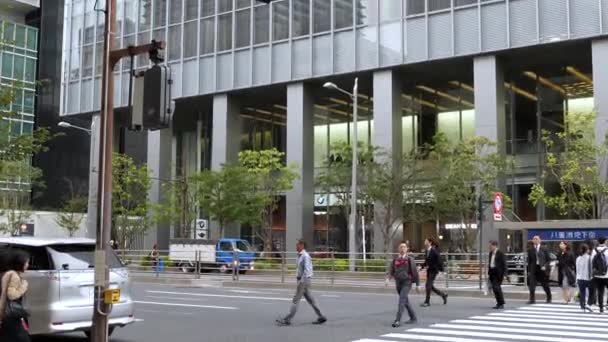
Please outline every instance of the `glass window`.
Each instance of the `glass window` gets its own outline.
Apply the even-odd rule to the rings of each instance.
[[[462,6],[474,4],[477,4],[478,1],[476,0],[455,0],[455,6]]]
[[[429,0],[428,10],[431,11],[435,11],[450,8],[451,6],[451,0]]]
[[[236,48],[243,47],[250,45],[250,34],[251,14],[251,10],[246,8],[245,10],[241,10],[236,13]]]
[[[220,242],[220,251],[233,251],[232,243],[230,242],[222,241],[224,242]]]
[[[289,37],[289,5],[288,1],[282,1],[274,3],[273,11],[273,41],[276,41],[286,39]]]
[[[23,91],[19,90],[18,89],[15,93],[15,95],[12,104],[12,108],[14,112],[21,112],[22,110],[23,104],[22,106],[23,98]]]
[[[236,241],[236,246],[239,251],[243,252],[247,252],[252,250],[250,244],[246,241]]]
[[[140,3],[139,14],[140,17],[139,22],[139,31],[145,31],[150,29],[151,27],[150,23],[151,23],[152,0],[140,0],[139,5]]]
[[[27,41],[26,48],[32,50],[37,50],[37,30],[32,28],[28,28],[27,33]]]
[[[82,64],[83,62],[82,69],[83,77],[88,77],[92,76],[93,70],[93,45],[88,45],[90,46],[85,46],[83,49],[83,57]]]
[[[25,64],[25,57],[21,56],[14,56],[14,72],[13,77],[18,80],[23,80],[24,78]]]
[[[201,12],[201,16],[204,17],[209,16],[215,14],[215,0],[202,0],[201,7],[202,5]]]
[[[334,0],[334,28],[339,29],[349,27],[353,25],[353,4],[352,0]]]
[[[96,44],[95,55],[95,70],[96,68],[95,74],[97,75],[101,75],[102,71],[103,61],[103,43],[98,43]],[[127,46],[131,45],[135,45],[135,36],[129,36],[131,37],[125,38],[125,43]],[[124,68],[130,68],[129,63],[130,65],[130,59],[126,58],[123,62]]]
[[[181,59],[181,26],[179,25],[169,26],[168,49],[169,61]]]
[[[24,108],[23,110],[25,113],[32,114],[34,113],[34,110],[35,96],[33,91],[25,90],[24,93]]]
[[[20,136],[22,134],[21,129],[21,122],[17,121],[11,121],[11,135],[14,137]],[[13,109],[16,111],[21,111],[19,110]]]
[[[269,6],[263,5],[265,6],[260,6],[254,8],[255,15],[254,38],[254,44],[265,43],[269,41]]]
[[[175,1],[170,1],[170,24],[173,24],[178,23],[182,21],[182,3],[181,1],[177,1],[173,0]]]
[[[25,68],[25,81],[32,83],[35,82],[36,76],[35,78],[36,70],[36,60],[30,58],[26,58],[25,63],[26,61]]]
[[[310,34],[310,4],[309,0],[293,0],[293,36],[296,37]]]
[[[249,0],[237,0],[236,7],[237,5],[237,9],[248,7],[251,5],[251,1]]]
[[[16,26],[15,35],[15,46],[24,47],[26,46],[26,27],[19,25]]]
[[[2,77],[12,78],[13,60],[13,55],[11,54],[6,53],[2,53],[2,71],[1,73]]]
[[[124,34],[127,35],[135,33],[136,18],[137,12],[137,7],[138,0],[125,0],[125,15],[124,30]]]
[[[407,8],[406,15],[411,15],[420,14],[425,12],[425,4],[426,0],[410,0],[408,1],[407,2]]]
[[[166,20],[167,8],[167,0],[155,0],[154,7],[154,18],[153,16],[154,28],[156,28],[166,26],[167,22]]]
[[[8,44],[12,44],[14,37],[15,25],[11,23],[7,22],[4,22],[3,27],[3,38]]]
[[[201,42],[200,41],[201,50],[200,54],[206,54],[214,52],[214,47],[215,25],[215,18],[213,17],[201,20],[201,32],[200,36]]]
[[[33,124],[31,123],[24,122],[23,125],[23,134],[31,134],[33,131]]]
[[[196,19],[198,16],[198,1],[200,0],[186,0],[185,5],[185,19],[186,21]]]
[[[184,25],[184,58],[192,57],[196,55],[197,43],[196,45],[197,33],[197,22],[189,22]]]
[[[55,269],[78,270],[90,269],[94,267],[95,261],[95,245],[85,245],[71,244],[69,245],[54,245],[48,248],[54,265]],[[122,263],[114,252],[110,252],[107,256],[109,268],[119,268],[123,267]]]
[[[403,3],[399,1],[385,0],[379,0],[380,10],[380,17],[381,21],[388,21],[400,19],[402,11],[401,8],[401,3]]]
[[[377,23],[378,19],[378,0],[361,0],[357,2],[357,25],[372,25]]]
[[[231,0],[225,0],[223,1],[218,1],[218,13],[223,13],[229,11],[231,11],[233,8],[233,1]]]
[[[326,0],[313,0],[313,15],[314,33],[325,32],[330,30],[331,26],[331,7],[330,9],[331,2]]]
[[[228,50],[232,48],[232,12],[227,14],[221,15],[218,18],[219,22],[218,23],[218,51],[223,51]]]

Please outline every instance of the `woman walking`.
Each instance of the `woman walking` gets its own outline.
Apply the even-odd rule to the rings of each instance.
[[[565,304],[569,304],[572,300],[573,296],[573,290],[576,286],[576,260],[567,241],[561,241],[559,245],[560,251],[558,257],[558,282],[562,289]]]
[[[579,290],[579,300],[581,309],[585,312],[594,312],[587,303],[587,299],[591,285],[591,262],[590,249],[586,244],[582,244],[580,248],[580,256],[576,260],[576,274],[577,282]]]
[[[29,255],[23,251],[19,250],[12,250],[7,257],[7,264],[2,267],[0,306],[0,341],[21,342],[29,342],[30,340],[28,331],[27,314],[23,306],[23,300],[28,288],[28,282],[22,276],[29,266]]]

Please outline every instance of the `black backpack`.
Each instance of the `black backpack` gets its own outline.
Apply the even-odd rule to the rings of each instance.
[[[596,248],[595,250],[597,254],[593,257],[592,262],[592,270],[593,276],[605,276],[608,271],[608,266],[604,252],[604,250],[600,251]]]

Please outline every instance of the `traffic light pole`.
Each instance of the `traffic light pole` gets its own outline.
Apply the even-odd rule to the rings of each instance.
[[[108,323],[111,306],[104,301],[104,294],[109,288],[109,269],[106,256],[111,253],[109,243],[111,239],[112,195],[112,161],[114,133],[114,116],[113,93],[114,84],[113,71],[115,66],[122,58],[142,54],[149,54],[151,58],[158,60],[158,50],[165,48],[163,43],[153,41],[149,44],[116,50],[113,49],[114,36],[117,31],[116,14],[117,0],[106,0],[105,13],[105,25],[103,59],[102,91],[101,99],[100,132],[97,207],[95,265],[95,283],[93,323],[91,333],[92,342],[107,342],[109,328]]]

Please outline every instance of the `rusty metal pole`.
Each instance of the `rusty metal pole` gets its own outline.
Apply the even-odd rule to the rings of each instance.
[[[114,63],[111,56],[113,45],[116,23],[116,0],[106,0],[105,13],[105,31],[103,57],[103,73],[102,78],[100,144],[98,182],[97,231],[96,236],[95,273],[95,293],[93,323],[91,334],[92,342],[108,342],[108,336],[109,306],[104,304],[103,295],[109,284],[109,272],[107,260],[111,230],[112,186],[112,161],[114,130],[113,99],[113,67]]]

